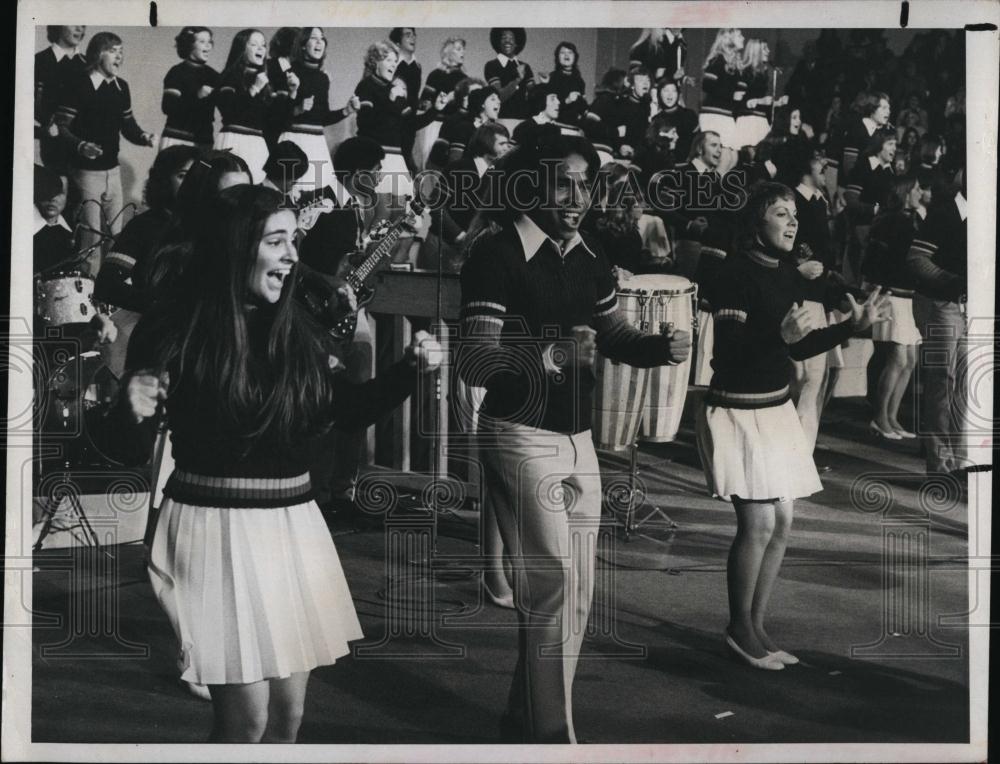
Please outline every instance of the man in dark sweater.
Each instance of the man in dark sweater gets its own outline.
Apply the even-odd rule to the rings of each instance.
[[[519,146],[502,169],[512,178],[531,179],[510,192],[496,219],[497,228],[477,236],[462,272],[461,345],[454,363],[467,385],[487,388],[478,426],[485,483],[514,573],[514,592],[520,619],[519,659],[500,730],[506,742],[573,743],[572,682],[592,599],[594,561],[601,500],[600,472],[590,431],[595,347],[606,357],[643,367],[684,361],[691,345],[687,333],[643,335],[631,326],[618,309],[615,278],[599,244],[580,235],[579,227],[589,205],[586,184],[596,176],[599,158],[590,143],[581,137],[557,135],[542,147]]]
[[[967,467],[963,428],[966,400],[959,376],[965,332],[964,302],[967,289],[967,201],[962,191],[954,191],[943,199],[936,198],[911,245],[906,262],[918,285],[913,300],[914,317],[924,341],[919,354],[919,377],[922,388],[920,406],[919,433],[923,440],[928,475],[950,473]]]
[[[52,168],[63,176],[68,175],[67,154],[62,143],[58,138],[58,130],[54,121],[55,112],[59,105],[65,85],[86,70],[86,61],[79,49],[86,31],[86,26],[46,26],[49,46],[35,55],[35,116],[36,162]]]
[[[117,235],[122,229],[121,213],[124,203],[118,159],[121,135],[136,145],[153,146],[155,136],[142,130],[133,116],[128,83],[117,76],[123,61],[123,46],[120,38],[110,32],[100,32],[91,39],[87,49],[87,70],[77,74],[64,90],[55,117],[62,140],[70,153],[71,178],[81,206],[77,216],[92,231],[102,231],[105,221],[109,221],[111,234]],[[80,243],[86,247],[97,241],[97,233],[85,232]],[[96,275],[100,266],[99,252],[91,261],[91,271]]]

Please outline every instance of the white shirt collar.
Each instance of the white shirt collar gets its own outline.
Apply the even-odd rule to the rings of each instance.
[[[870,136],[874,135],[875,132],[878,126],[870,117],[865,117],[861,119],[863,123]]]
[[[967,219],[967,201],[962,193],[960,191],[955,194],[955,203],[961,218],[963,222]]]
[[[695,167],[699,174],[702,174],[707,171],[712,171],[704,161],[699,157],[694,157],[691,162],[694,167]]]
[[[33,204],[33,235],[37,233],[48,225],[47,221],[42,216],[36,207]],[[60,226],[71,233],[74,231],[66,222],[62,215],[60,215],[57,220],[56,225]]]
[[[50,46],[57,62],[62,60],[65,57],[74,58],[79,55],[80,55],[78,46],[70,49],[64,48],[57,43],[52,43]]]
[[[673,33],[669,29],[665,31],[665,36],[669,44],[673,44],[674,40],[676,39]]]
[[[869,163],[872,170],[876,169],[880,166],[884,168],[887,168],[891,166],[889,162],[882,163],[875,154],[869,157]]]
[[[515,229],[520,239],[525,256],[526,261],[530,261],[541,248],[546,240],[551,241],[561,253],[567,253],[573,250],[576,246],[581,245],[591,256],[596,257],[592,250],[585,243],[578,232],[564,247],[558,242],[550,237],[527,215],[522,214],[515,222]]]
[[[805,183],[800,183],[795,189],[805,198],[810,201],[817,199],[822,199],[824,198],[821,192],[817,189],[808,187]]]
[[[96,91],[104,81],[115,83],[114,84],[120,91],[121,87],[118,81],[117,77],[105,78],[103,74],[101,74],[99,70],[93,69],[90,73],[90,80],[95,90]]]
[[[914,208],[914,212],[921,221],[926,219],[927,210],[922,205],[918,207]]]
[[[517,58],[508,58],[505,54],[499,53],[497,55],[497,60],[500,62],[501,66],[506,67],[509,61],[514,61],[515,65],[517,62]]]
[[[473,158],[474,163],[478,174],[481,178],[485,173],[491,164],[484,157],[478,156]]]

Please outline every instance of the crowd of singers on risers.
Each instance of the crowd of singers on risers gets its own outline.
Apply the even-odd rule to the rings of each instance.
[[[35,269],[40,280],[68,269],[96,278],[95,301],[142,315],[115,363],[122,392],[106,418],[132,458],[147,456],[165,398],[174,462],[151,551],[151,579],[177,634],[183,680],[208,687],[214,707],[213,740],[295,740],[310,669],[336,661],[361,634],[336,554],[313,500],[351,503],[363,425],[395,406],[439,359],[434,339],[419,334],[398,366],[370,381],[371,339],[360,319],[352,339],[335,344],[291,284],[305,263],[331,286],[334,306],[350,312],[355,294],[342,284],[343,266],[378,216],[399,213],[417,171],[437,169],[449,202],[409,219],[394,260],[461,270],[463,314],[458,371],[469,384],[486,388],[480,426],[489,518],[511,575],[492,570],[493,600],[516,604],[524,637],[501,733],[505,740],[573,742],[572,682],[592,593],[593,535],[600,510],[599,470],[589,428],[595,351],[634,366],[677,364],[691,353],[688,331],[643,335],[624,320],[615,297],[621,281],[636,273],[680,273],[698,282],[702,310],[695,375],[710,390],[696,428],[709,492],[734,504],[738,531],[728,560],[730,617],[725,639],[736,655],[759,669],[776,670],[798,662],[765,631],[764,616],[783,556],[795,499],[822,489],[811,455],[839,347],[853,336],[870,336],[887,350],[872,402],[871,431],[890,441],[916,437],[898,414],[922,342],[935,342],[949,362],[922,370],[920,429],[930,475],[963,469],[955,403],[966,275],[964,163],[963,40],[961,33],[922,32],[896,57],[878,31],[824,31],[806,47],[779,97],[767,43],[719,29],[703,67],[688,61],[683,29],[644,29],[623,68],[608,70],[590,97],[572,41],[558,44],[548,74],[527,65],[525,29],[494,28],[487,37],[496,54],[479,79],[464,71],[465,39],[447,38],[428,72],[417,61],[417,29],[397,28],[368,48],[354,95],[338,109],[330,105],[326,38],[321,28],[283,28],[269,41],[254,28],[237,33],[221,74],[211,67],[212,30],[187,26],[175,39],[180,62],[163,78],[164,125],[139,213],[122,229],[119,139],[153,147],[158,141],[138,125],[122,70],[124,42],[100,31],[82,48],[86,27],[48,27],[51,45],[36,56]],[[533,172],[532,207],[518,207],[506,185],[486,211],[464,204],[465,194],[520,171]],[[101,314],[63,327],[121,347],[115,325]],[[354,115],[358,134],[328,152],[323,128]],[[544,491],[518,480],[520,462],[530,463],[535,484],[560,476],[563,491]],[[524,322],[537,338],[525,367]],[[538,658],[544,644],[561,646],[556,661]],[[558,444],[546,461],[533,458],[541,444]],[[699,114],[683,105],[701,87]],[[68,199],[76,211],[71,227],[62,215]],[[532,398],[535,373],[547,394]]]

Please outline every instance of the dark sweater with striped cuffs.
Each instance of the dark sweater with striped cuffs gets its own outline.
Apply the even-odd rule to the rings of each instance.
[[[133,116],[129,85],[120,77],[102,81],[95,87],[90,71],[76,74],[63,90],[61,102],[56,114],[56,120],[60,127],[60,133],[70,152],[72,165],[83,170],[110,170],[118,166],[118,156],[120,148],[120,136],[137,145],[146,145],[143,139],[143,132]],[[81,155],[78,150],[81,142],[92,142],[99,146],[102,151],[101,155],[91,160]]]
[[[766,69],[757,73],[750,69],[746,69],[741,74],[741,79],[746,85],[746,93],[734,111],[735,116],[757,116],[767,118],[770,107],[758,103],[754,108],[749,108],[746,103],[750,100],[759,100],[770,94],[770,85],[771,81],[770,70]]]
[[[262,137],[267,117],[268,108],[274,97],[274,92],[269,84],[255,94],[251,94],[249,87],[254,84],[257,74],[263,70],[252,67],[236,67],[222,76],[217,94],[216,103],[222,119],[222,132],[231,132]]]
[[[916,282],[917,293],[931,298],[956,302],[962,300],[967,291],[967,261],[968,253],[967,202],[960,192],[952,198],[934,202],[913,240],[905,262]]]
[[[534,76],[530,65],[524,64],[525,70],[524,78],[515,86],[514,84],[518,77],[517,60],[508,58],[505,63],[501,63],[500,58],[494,58],[486,63],[484,67],[484,77],[489,85],[501,92],[502,103],[499,115],[500,119],[526,119],[531,115],[527,100],[528,91],[534,86]],[[506,98],[502,97],[509,89],[511,94]]]
[[[400,149],[402,145],[407,116],[413,111],[405,98],[390,98],[391,83],[375,74],[371,74],[366,76],[359,82],[354,91],[361,103],[357,116],[358,135],[375,140],[384,148]]]
[[[746,89],[746,84],[742,79],[738,70],[731,70],[727,69],[724,56],[716,56],[704,69],[702,77],[702,87],[703,95],[700,107],[700,114],[713,114],[732,117],[739,104],[734,98],[734,92]]]
[[[850,321],[813,331],[797,343],[789,345],[781,338],[781,321],[793,304],[802,302],[802,276],[786,259],[759,251],[748,251],[726,258],[715,290],[714,323],[713,374],[706,400],[706,405],[745,409],[755,409],[781,405],[790,399],[789,384],[794,372],[792,361],[805,359],[829,350],[849,338],[854,330]]]
[[[402,402],[415,389],[417,370],[405,359],[379,373],[376,378],[359,386],[348,381],[343,365],[330,372],[323,395],[325,415],[299,421],[300,432],[288,443],[283,443],[273,429],[252,437],[248,435],[255,424],[235,425],[224,415],[218,389],[199,389],[189,372],[183,376],[177,363],[168,364],[171,382],[165,410],[176,468],[165,488],[165,495],[176,501],[203,507],[257,508],[294,506],[308,501],[314,496],[307,469],[318,439],[330,427],[348,429],[369,426]],[[90,430],[100,450],[129,464],[142,464],[150,457],[155,436],[155,421],[148,419],[137,425],[124,399]],[[263,361],[268,328],[264,307],[248,313],[250,373],[265,391],[273,377]],[[127,364],[129,370],[156,368],[158,361],[152,351],[155,339],[152,319],[146,315],[135,328],[129,346]],[[317,364],[330,365],[327,357],[316,357]]]
[[[162,133],[164,137],[191,142],[197,144],[211,145],[213,141],[215,98],[221,77],[218,72],[206,64],[185,60],[170,69],[164,79],[161,109],[167,117]],[[212,92],[207,97],[199,98],[198,93],[205,86],[212,87]]]
[[[627,323],[618,309],[617,285],[603,251],[593,239],[578,237],[565,252],[525,216],[496,232],[487,230],[476,239],[462,271],[461,343],[454,363],[466,383],[488,389],[482,408],[483,415],[569,435],[590,429],[594,370],[572,363],[575,352],[572,327],[583,324],[596,328],[598,350],[606,357],[643,368],[672,362],[666,338],[658,334],[644,335]],[[553,344],[552,359],[561,367],[558,373],[545,369],[544,351]]]
[[[331,110],[329,100],[330,81],[327,74],[315,63],[303,61],[295,61],[292,65],[292,70],[298,78],[300,83],[294,103],[288,103],[283,128],[290,132],[324,135],[324,126],[336,124],[348,117],[348,111],[343,108]],[[303,100],[313,98],[312,107],[308,110],[302,110]]]

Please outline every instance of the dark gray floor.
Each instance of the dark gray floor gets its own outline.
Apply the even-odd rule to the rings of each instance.
[[[669,532],[660,516],[652,516],[631,542],[617,538],[601,551],[599,589],[574,691],[577,735],[592,743],[963,742],[969,738],[967,629],[941,626],[939,616],[967,611],[967,572],[951,561],[967,555],[967,505],[920,489],[920,464],[913,441],[888,446],[867,440],[862,406],[838,401],[827,414],[815,460],[833,469],[823,475],[825,492],[797,503],[793,536],[773,603],[771,632],[804,661],[782,672],[759,672],[727,658],[720,637],[726,618],[724,564],[734,525],[730,507],[707,497],[688,431],[675,444],[643,448],[640,461],[649,496],[679,527]],[[461,572],[477,554],[475,514],[463,512],[442,522],[437,583],[421,583],[420,566],[401,565],[387,593],[385,537],[378,531],[353,532],[333,526],[338,546],[372,654],[355,655],[313,673],[300,740],[306,743],[494,743],[517,651],[513,612],[482,605],[475,578]],[[142,575],[142,547],[133,544],[112,549],[119,570],[93,572],[98,553],[83,549],[75,559],[85,597],[69,598],[74,559],[66,549],[42,553],[35,579],[33,738],[39,742],[200,742],[210,729],[210,705],[187,695],[177,683],[169,628]],[[69,622],[81,622],[117,606],[117,618],[84,627],[99,636],[66,640]],[[885,561],[904,536],[930,557],[909,555],[905,565]],[[628,465],[622,456],[604,458],[606,482]],[[62,627],[44,627],[46,614],[68,615]],[[421,598],[433,595],[434,611],[420,618]],[[389,619],[386,598],[403,606]]]

